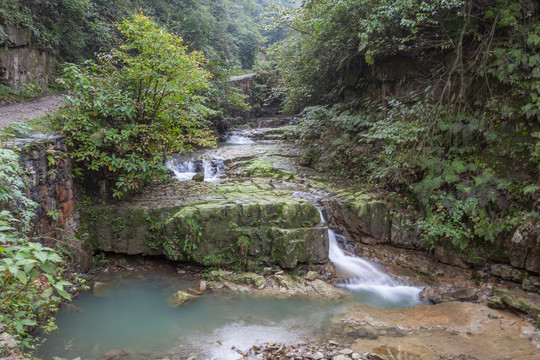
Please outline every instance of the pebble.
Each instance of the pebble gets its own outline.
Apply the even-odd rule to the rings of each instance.
[[[253,346],[246,353],[238,352],[245,359],[254,359],[277,360],[287,359],[302,360],[322,360],[326,359],[339,360],[380,360],[375,354],[368,353],[361,355],[354,353],[351,349],[339,344],[339,342],[331,340],[320,344],[314,343],[300,343],[293,345],[288,345],[270,340],[266,343],[259,346]]]
[[[351,360],[351,358],[345,355],[338,355],[334,357],[333,356],[332,360]]]

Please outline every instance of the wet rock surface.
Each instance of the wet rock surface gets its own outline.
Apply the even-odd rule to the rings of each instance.
[[[322,275],[317,272],[311,271],[304,275],[298,274],[294,278],[289,274],[277,269],[268,270],[262,275],[251,273],[238,273],[227,271],[212,271],[209,276],[209,280],[206,287],[211,290],[215,290],[226,291],[234,293],[243,293],[247,292],[264,296],[276,296],[280,297],[299,296],[308,296],[325,298],[337,300],[341,298],[349,297],[350,293],[331,284],[336,282],[334,276]],[[320,272],[326,273],[323,267]],[[313,279],[315,273],[318,279]]]
[[[244,359],[269,359],[276,360],[287,359],[310,360],[323,360],[327,359],[336,360],[349,360],[353,359],[368,360],[372,360],[385,359],[374,354],[368,353],[361,355],[336,341],[331,340],[325,343],[300,343],[292,345],[286,345],[283,343],[278,343],[271,341],[258,346],[254,346],[246,353],[240,353]]]
[[[418,306],[413,308],[397,310],[371,308],[360,306],[355,307],[343,316],[336,316],[332,321],[333,327],[329,332],[329,336],[341,334],[342,338],[352,341],[351,349],[358,352],[367,351],[383,356],[389,356],[379,351],[390,346],[402,351],[402,358],[411,359],[536,359],[540,348],[540,331],[533,326],[509,313],[487,308],[485,305],[461,302],[451,302],[443,304]]]

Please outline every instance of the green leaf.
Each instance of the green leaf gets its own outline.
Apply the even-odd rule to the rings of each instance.
[[[28,283],[28,279],[27,274],[23,271],[18,271],[15,275],[16,278],[24,285],[26,285]]]

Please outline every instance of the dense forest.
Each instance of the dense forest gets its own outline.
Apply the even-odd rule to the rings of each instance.
[[[405,0],[305,0],[293,6],[284,0],[275,5],[273,0],[3,0],[0,4],[0,45],[8,47],[6,31],[10,26],[27,32],[36,48],[56,56],[60,65],[53,87],[66,93],[66,105],[49,121],[64,134],[75,167],[74,171],[92,201],[125,199],[148,184],[169,175],[163,163],[170,155],[216,145],[216,126],[246,107],[244,100],[226,79],[232,74],[271,68],[273,93],[282,100],[283,112],[297,116],[297,135],[302,152],[301,165],[335,175],[389,202],[393,211],[411,213],[426,245],[444,245],[467,255],[470,262],[482,264],[497,239],[511,239],[516,231],[525,236],[540,236],[540,8],[533,0]],[[40,324],[50,331],[55,328],[53,315],[60,302],[71,297],[63,288],[69,285],[58,252],[33,241],[30,221],[35,204],[24,197],[25,185],[18,177],[24,172],[12,150],[0,149],[0,285],[4,301],[0,305],[0,321],[22,346],[32,347],[30,331]]]
[[[0,5],[0,44],[4,43],[5,35],[4,29],[10,26],[22,29],[32,36],[35,46],[45,51],[57,54],[62,61],[76,62],[93,57],[97,53],[104,52],[112,48],[118,36],[117,24],[135,11],[140,11],[170,31],[182,37],[186,45],[192,50],[203,51],[215,70],[249,69],[253,67],[261,47],[283,39],[285,34],[283,29],[267,32],[262,32],[260,18],[265,8],[271,4],[270,0],[217,1],[165,0],[123,0],[111,2],[98,0],[5,0]]]
[[[279,72],[283,79],[284,108],[291,113],[302,111],[299,135],[304,147],[304,162],[321,170],[335,172],[382,191],[397,195],[396,201],[404,206],[413,204],[423,217],[419,224],[428,242],[450,243],[473,258],[488,250],[496,237],[509,237],[517,228],[524,233],[539,234],[540,167],[540,24],[538,3],[531,1],[371,1],[342,0],[330,1],[304,1],[299,9],[273,8],[277,24],[286,24],[292,31],[291,35],[273,49]]]

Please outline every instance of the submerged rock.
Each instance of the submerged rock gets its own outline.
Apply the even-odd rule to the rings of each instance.
[[[177,307],[181,305],[191,301],[195,299],[196,297],[190,294],[186,293],[182,291],[177,291],[177,292],[168,297],[168,302],[171,307]]]
[[[114,288],[113,284],[109,283],[99,282],[95,281],[93,288],[93,295],[97,297],[107,297],[111,295],[114,289]]]

